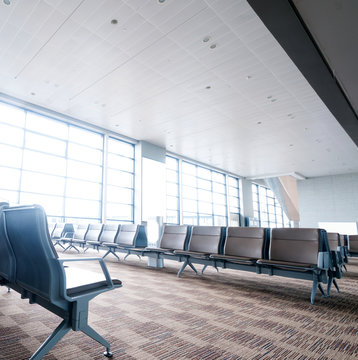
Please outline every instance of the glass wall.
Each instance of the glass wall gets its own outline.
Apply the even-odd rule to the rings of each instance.
[[[171,156],[167,156],[167,217],[166,222],[175,224],[212,225],[225,226],[229,224],[233,226],[238,226],[240,222],[240,207],[239,182],[238,178],[195,164],[185,160],[180,160]]]
[[[55,221],[79,222],[77,221],[101,222],[103,211],[106,210],[108,220],[113,218],[123,221],[133,221],[133,199],[134,145],[115,139],[108,139],[108,184],[106,193],[111,200],[103,210],[104,170],[104,147],[105,135],[13,106],[8,105],[0,102],[0,199],[8,201],[12,204],[40,204],[45,208],[47,215]],[[120,172],[119,180],[115,180],[113,174],[116,170]],[[124,211],[120,206],[128,206]]]
[[[268,227],[272,228],[277,227],[291,227],[291,223],[284,212],[281,206],[275,197],[271,189],[257,184],[252,184],[253,205],[254,213],[254,218],[258,220],[258,225],[262,227]]]

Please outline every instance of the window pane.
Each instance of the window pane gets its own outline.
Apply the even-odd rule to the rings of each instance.
[[[234,213],[230,213],[230,222],[231,226],[240,226],[239,214]]]
[[[182,177],[182,181],[183,185],[188,185],[194,187],[196,187],[197,179],[195,176],[187,175],[183,174]]]
[[[166,159],[166,166],[168,169],[172,169],[173,170],[178,171],[178,160],[174,158],[167,156]]]
[[[25,111],[21,109],[0,102],[0,122],[7,123],[16,126],[20,127],[24,127],[25,121]]]
[[[67,140],[68,129],[68,125],[62,122],[53,120],[49,118],[30,112],[27,112],[26,121],[26,128],[37,132],[58,138]]]
[[[91,131],[74,126],[70,126],[69,129],[69,141],[77,143],[88,146],[93,148],[102,149],[103,147],[103,136],[100,134]]]
[[[182,204],[183,208],[183,212],[184,211],[196,212],[197,210],[197,201],[195,200],[183,199]]]
[[[0,143],[3,143],[23,147],[24,130],[19,128],[3,124],[0,123]]]
[[[204,226],[212,226],[213,224],[213,220],[212,216],[200,215],[199,216],[199,225]]]
[[[9,168],[4,167],[0,167],[0,187],[1,189],[12,190],[17,190],[19,189],[20,171],[20,170]]]
[[[196,166],[183,161],[182,164],[182,172],[191,175],[196,176]]]
[[[72,143],[68,143],[68,156],[69,158],[77,160],[95,164],[100,165],[102,164],[102,159],[103,155],[102,151],[94,149],[84,146]]]
[[[66,142],[62,140],[55,139],[50,137],[27,132],[26,137],[25,147],[28,148],[57,155],[64,156],[66,155]]]
[[[198,192],[198,197],[199,201],[211,201],[212,199],[212,193],[209,191],[199,189]]]
[[[101,186],[100,184],[91,182],[72,179],[67,179],[66,190],[66,196],[69,197],[80,198],[94,200],[100,200],[101,198]]]
[[[200,202],[198,203],[199,213],[201,213],[210,214],[211,215],[213,211],[212,203],[204,202]]]
[[[218,205],[214,205],[214,214],[217,215],[221,215],[226,216],[226,206]]]
[[[207,169],[200,167],[198,167],[197,170],[197,176],[204,179],[211,180],[211,171]]]
[[[166,181],[169,182],[177,183],[178,181],[178,173],[176,171],[170,170],[166,170]]]
[[[38,204],[44,207],[45,211],[47,215],[53,215],[55,216],[63,213],[63,199],[62,197],[46,195],[34,194],[27,193],[23,191],[20,195],[20,204],[30,204],[30,205],[34,204]]]
[[[167,210],[166,215],[166,223],[173,224],[179,224],[179,211]]]
[[[110,169],[108,169],[107,174],[107,180],[108,184],[131,188],[133,187],[134,180],[133,182],[134,177],[133,174],[131,174],[121,171]]]
[[[229,192],[230,196],[234,196],[238,198],[239,196],[239,189],[237,188],[229,187]]]
[[[107,189],[107,200],[111,202],[117,202],[127,204],[132,204],[133,200],[133,190],[131,189],[124,188],[113,186],[108,186]]]
[[[11,167],[20,168],[21,167],[22,159],[22,149],[17,148],[10,146],[0,144],[0,165],[2,165]]]
[[[129,172],[134,172],[134,161],[131,159],[121,156],[112,154],[108,154],[107,165],[111,168],[123,170]]]
[[[72,160],[68,160],[67,174],[68,176],[69,177],[86,180],[100,183],[102,180],[102,167],[85,163],[80,162]]]
[[[226,226],[227,224],[227,220],[225,216],[219,216],[215,215],[214,218],[214,226]],[[233,222],[231,222],[231,226],[240,226],[238,225],[233,225]]]
[[[217,183],[213,183],[213,191],[216,192],[217,192],[225,194],[226,190],[226,189],[225,185]]]
[[[207,190],[211,191],[211,183],[212,185],[211,181],[204,180],[202,179],[198,179],[198,188]]]
[[[21,191],[28,192],[47,194],[62,196],[64,195],[65,181],[64,177],[60,177],[56,176],[41,174],[33,172],[23,171],[21,181]]]
[[[42,172],[50,174],[59,175],[66,175],[66,160],[63,158],[28,150],[24,150],[24,155],[23,168],[29,170]]]
[[[195,213],[183,212],[183,224],[192,225],[197,225],[197,214]]]
[[[184,198],[196,200],[197,198],[197,189],[194,187],[187,186],[183,186],[182,189],[182,197]]]
[[[239,187],[239,183],[238,179],[231,176],[228,177],[228,182],[229,186],[235,188],[235,187]]]
[[[167,195],[178,196],[179,194],[178,184],[172,183],[167,183],[166,187],[166,191]]]
[[[77,217],[96,218],[100,218],[100,202],[98,201],[87,200],[79,199],[75,199],[67,198],[65,204],[65,217]]]
[[[214,193],[213,196],[213,202],[217,204],[220,204],[225,205],[226,203],[226,196],[223,194]]]
[[[116,154],[120,154],[120,155],[132,158],[134,158],[134,147],[133,145],[117,139],[109,138],[108,143],[108,152]]]
[[[176,210],[179,208],[179,199],[176,197],[171,196],[167,196],[166,199],[166,205],[167,209]]]
[[[107,217],[112,219],[116,219],[126,221],[132,221],[132,215],[133,207],[130,205],[117,204],[111,203],[107,203]]]
[[[213,181],[218,182],[224,184],[225,184],[225,175],[217,172],[212,172],[212,177]]]
[[[1,201],[5,201],[13,205],[18,203],[18,194],[20,194],[16,191],[14,191],[2,190],[0,188],[0,199]]]

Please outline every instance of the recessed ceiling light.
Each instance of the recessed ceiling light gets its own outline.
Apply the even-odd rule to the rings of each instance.
[[[291,117],[292,117],[293,113],[292,115],[291,113],[286,116]]]
[[[257,124],[262,124],[262,122],[260,121],[258,121]]]
[[[29,93],[33,96],[35,96],[37,94],[34,92]]]
[[[294,145],[293,144],[289,144],[289,147],[293,147]]]
[[[211,38],[209,36],[205,36],[203,39],[203,41],[204,43],[209,42]]]
[[[271,99],[271,102],[273,102],[277,101],[277,99]]]
[[[250,76],[249,74],[247,77],[246,75],[246,80],[248,80],[252,78],[251,74]]]
[[[115,25],[118,24],[118,20],[116,19],[112,19],[111,22],[111,24]]]
[[[207,90],[211,89],[211,86],[206,86],[206,89],[209,89]]]
[[[3,0],[4,4],[9,5],[10,5],[10,0]]]
[[[210,47],[210,49],[214,49],[218,46],[216,44],[212,44]]]
[[[268,98],[266,99],[271,99],[272,97],[272,95],[270,95],[266,97]]]
[[[158,3],[162,4],[163,3],[167,0],[158,0]]]

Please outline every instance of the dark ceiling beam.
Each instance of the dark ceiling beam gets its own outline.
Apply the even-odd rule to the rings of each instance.
[[[290,0],[247,0],[250,5],[268,29],[276,39],[331,112],[356,145],[358,146],[358,118],[351,105],[321,53],[294,6]]]

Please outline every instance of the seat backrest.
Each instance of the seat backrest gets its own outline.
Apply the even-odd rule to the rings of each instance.
[[[348,243],[349,249],[351,252],[358,252],[358,235],[349,235],[348,239]]]
[[[137,235],[138,227],[138,225],[134,224],[125,224],[121,225],[119,233],[116,239],[116,243],[126,246],[135,246],[135,239]]]
[[[271,235],[269,251],[269,259],[272,260],[293,262],[317,265],[318,255],[319,251],[324,251],[329,249],[328,244],[324,242],[323,233],[325,237],[326,232],[320,229],[302,228],[276,228],[271,230]]]
[[[64,279],[60,264],[57,260],[57,254],[48,233],[47,217],[42,207],[37,205],[32,206],[22,206],[10,208],[4,210],[5,220],[5,227],[8,238],[16,259],[16,275],[15,280],[16,284],[25,289],[48,300],[59,299],[60,291],[62,284],[64,284]]]
[[[189,243],[188,250],[191,251],[207,253],[214,254],[218,254],[223,240],[222,237],[222,227],[218,226],[193,226],[191,237]]]
[[[48,228],[51,239],[52,238],[54,230],[56,229],[57,225],[57,223],[48,223]]]
[[[89,227],[89,225],[87,224],[78,224],[73,236],[74,239],[84,240]]]
[[[160,243],[160,248],[167,249],[184,250],[188,232],[188,226],[186,225],[165,225],[164,228]]]
[[[103,225],[104,224],[91,224],[88,226],[88,230],[85,235],[85,240],[88,241],[98,241],[102,231]]]
[[[265,243],[265,235],[266,233],[265,228],[243,227],[228,227],[226,241],[225,240],[224,253],[225,255],[238,256],[259,259],[263,258],[264,247]]]
[[[11,247],[8,240],[5,229],[5,219],[3,211],[4,209],[8,208],[7,203],[0,203],[0,280],[3,279],[13,283],[15,281],[16,265],[15,256]]]
[[[100,242],[113,243],[115,242],[116,237],[118,234],[120,227],[120,225],[116,224],[105,224],[103,227],[103,229],[99,239]]]
[[[55,227],[52,232],[52,234],[50,231],[50,235],[52,239],[57,239],[62,237],[64,231],[65,225],[65,223],[57,223],[56,222]]]
[[[332,251],[337,251],[337,249],[339,245],[340,241],[339,235],[340,234],[336,233],[327,232],[327,236],[331,252]]]

